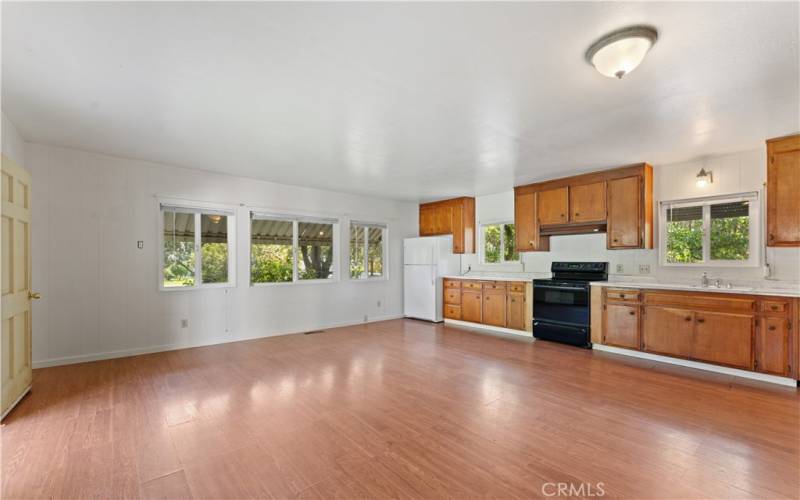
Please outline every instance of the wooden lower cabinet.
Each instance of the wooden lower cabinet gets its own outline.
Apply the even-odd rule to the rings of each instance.
[[[758,320],[755,338],[755,369],[760,372],[778,375],[787,376],[791,374],[790,320],[784,317],[763,317]]]
[[[482,323],[489,325],[501,327],[506,327],[506,292],[488,292],[484,291],[483,296],[483,300]]]
[[[692,352],[694,321],[694,311],[685,309],[657,306],[646,306],[644,310],[643,333],[643,350],[654,353],[682,357],[691,357]]]
[[[469,289],[462,289],[461,312],[461,319],[465,321],[478,323],[482,323],[482,315],[483,301],[482,292]]]
[[[750,369],[753,363],[752,350],[754,319],[752,315],[697,311],[695,315],[695,323],[691,357],[698,360],[731,366],[744,369]]]
[[[594,341],[609,345],[776,375],[800,379],[800,371],[796,365],[800,364],[800,337],[792,323],[800,320],[800,299],[739,294],[733,295],[709,292],[693,292],[607,289],[602,291],[602,333]]]
[[[525,330],[525,318],[526,302],[524,293],[509,293],[507,296],[507,312],[506,314],[507,328],[519,330]]]
[[[608,303],[604,309],[604,330],[603,342],[610,345],[628,348],[638,349],[640,345],[639,313],[640,305],[633,305],[612,303]]]
[[[444,288],[444,314],[445,318],[458,320],[523,331],[530,331],[531,312],[527,310],[529,303],[526,296],[532,292],[531,283],[460,279],[445,279]]]

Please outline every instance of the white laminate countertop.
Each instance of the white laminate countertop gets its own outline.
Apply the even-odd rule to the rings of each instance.
[[[492,281],[531,281],[534,279],[551,277],[551,273],[502,273],[480,272],[470,272],[463,275],[445,275],[444,278],[453,279],[466,279]]]
[[[800,297],[800,287],[788,287],[746,286],[736,286],[732,288],[718,288],[714,286],[704,287],[697,285],[675,283],[671,283],[624,281],[603,281],[589,283],[594,286],[634,289],[663,290],[669,290],[740,294],[791,297]]]

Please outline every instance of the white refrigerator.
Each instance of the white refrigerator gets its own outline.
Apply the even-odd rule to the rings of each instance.
[[[452,236],[438,236],[436,237],[427,237],[409,238],[404,240],[404,315],[407,317],[438,322],[443,321],[443,283],[442,276],[447,275],[460,274],[460,256],[452,254]]]

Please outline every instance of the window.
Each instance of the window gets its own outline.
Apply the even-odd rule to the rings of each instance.
[[[499,223],[495,224],[485,224],[481,225],[482,256],[484,264],[498,264],[519,261],[519,255],[516,249],[515,228],[514,224],[510,223]]]
[[[161,242],[162,256],[160,270],[161,289],[188,289],[206,286],[231,286],[235,284],[234,273],[233,229],[234,212],[200,208],[173,206],[161,204]]]
[[[386,229],[384,225],[367,223],[352,222],[350,226],[350,279],[382,279],[386,277],[384,262],[386,251]]]
[[[264,215],[252,213],[251,218],[250,272],[251,284],[332,281],[336,279],[337,234],[338,222],[334,219],[314,219]]]
[[[757,266],[759,262],[759,202],[757,193],[719,197],[713,197],[673,202],[661,202],[660,223],[662,264],[667,265],[729,266]]]

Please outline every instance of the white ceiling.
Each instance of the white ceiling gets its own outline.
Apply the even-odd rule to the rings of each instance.
[[[27,140],[286,183],[412,200],[497,192],[525,182],[641,161],[659,164],[757,147],[767,138],[800,131],[799,2],[775,3],[199,3],[2,3],[2,107]],[[584,51],[597,37],[622,26],[642,23],[657,26],[661,38],[640,67],[621,81],[605,78],[584,62]]]

